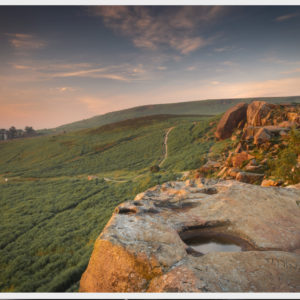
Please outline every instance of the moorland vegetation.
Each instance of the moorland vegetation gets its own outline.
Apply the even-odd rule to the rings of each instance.
[[[42,292],[77,291],[80,278],[87,265],[95,240],[109,219],[115,207],[120,203],[133,198],[138,193],[152,186],[163,182],[180,178],[187,169],[200,167],[205,158],[208,147],[214,143],[213,132],[209,132],[215,122],[208,117],[190,116],[175,116],[162,115],[135,119],[96,128],[62,134],[15,140],[0,143],[1,160],[0,165],[0,210],[1,214],[0,251],[0,292]],[[164,139],[167,129],[174,126],[168,137],[168,157],[158,171],[153,173],[150,168],[162,161],[164,153]]]

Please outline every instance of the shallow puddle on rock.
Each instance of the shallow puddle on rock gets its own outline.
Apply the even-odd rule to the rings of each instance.
[[[206,254],[212,252],[240,252],[242,251],[240,246],[234,245],[224,245],[217,243],[213,242],[209,242],[211,243],[205,244],[191,245],[191,247],[195,250],[204,254]]]
[[[194,249],[194,250],[203,254],[206,254],[212,252],[239,252],[243,251],[242,246],[240,246],[233,242],[232,240],[224,238],[225,237],[216,236],[210,237],[212,236],[203,236],[201,237],[193,238],[185,241],[186,244]]]

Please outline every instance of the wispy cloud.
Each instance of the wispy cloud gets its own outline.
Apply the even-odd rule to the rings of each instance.
[[[80,69],[75,71],[69,72],[61,72],[52,74],[49,76],[58,78],[61,77],[63,78],[68,77],[78,77],[95,78],[112,79],[110,80],[124,81],[128,82],[130,81],[143,79],[140,76],[146,72],[141,65],[135,66],[124,64],[125,65],[113,66],[108,66],[100,68],[84,69]]]
[[[18,81],[18,73],[21,81],[31,80],[30,81],[38,80],[37,81],[54,79],[57,78],[70,78],[74,77],[85,78],[99,78],[128,82],[139,80],[149,79],[149,75],[143,64],[126,64],[102,66],[98,64],[86,63],[76,63],[72,64],[67,63],[61,64],[57,62],[29,62],[25,63],[11,64],[16,74],[15,81]]]
[[[41,61],[31,60],[23,60],[22,63],[10,63],[10,64],[14,69],[21,70],[30,70],[48,72],[69,71],[69,72],[80,69],[84,69],[92,68],[94,64],[88,63],[67,63],[58,61],[46,60]]]
[[[51,77],[93,77],[94,75],[95,74],[107,71],[107,68],[98,68],[94,69],[89,69],[79,70],[71,72],[63,72],[51,74]]]
[[[292,13],[294,14],[290,14],[282,15],[280,16],[275,19],[277,22],[281,22],[284,21],[297,17],[299,17],[300,15],[299,13]]]
[[[169,47],[176,50],[180,53],[184,55],[188,54],[198,49],[206,46],[213,41],[213,37],[205,37],[199,34],[199,29],[208,25],[215,20],[224,12],[224,8],[218,6],[188,7],[184,7],[179,9],[175,7],[170,8],[162,13],[154,15],[153,11],[149,8],[145,7],[105,6],[101,7],[93,7],[89,8],[89,13],[95,16],[100,16],[106,26],[112,29],[117,33],[130,37],[135,46],[141,48],[145,48],[154,50],[163,47]]]
[[[7,36],[9,36],[9,41],[13,48],[20,50],[29,50],[42,48],[46,46],[46,42],[39,39],[32,35],[28,34],[14,33],[15,34],[8,33]]]
[[[205,46],[209,44],[211,42],[208,40],[204,39],[200,37],[180,38],[174,37],[174,38],[170,40],[170,45],[174,48],[178,50],[183,54],[187,54]]]

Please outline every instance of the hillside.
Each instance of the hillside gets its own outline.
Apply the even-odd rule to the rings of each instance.
[[[218,99],[195,101],[184,102],[165,104],[148,105],[135,107],[128,109],[112,112],[76,122],[60,126],[59,127],[47,130],[40,130],[41,133],[48,133],[77,130],[82,129],[91,128],[124,120],[129,119],[146,116],[161,114],[189,115],[193,114],[204,115],[216,115],[224,112],[229,108],[242,101],[248,103],[258,98],[235,98],[237,99]],[[259,98],[261,100],[272,103],[280,103],[293,102],[300,103],[300,96],[292,96],[290,97],[273,97]]]
[[[207,151],[214,142],[211,119],[197,116],[174,116],[160,115],[121,122],[96,128],[69,133],[0,142],[0,209],[1,213],[0,222],[1,229],[0,236],[0,292],[34,292],[77,291],[79,280],[88,263],[95,239],[110,217],[116,205],[128,199],[132,199],[138,193],[156,184],[182,177],[184,171],[200,167],[204,163]],[[151,166],[161,163],[165,155],[164,139],[167,131],[174,126],[168,137],[168,156],[156,174],[150,171]]]
[[[0,236],[0,292],[71,292],[78,291],[80,279],[88,264],[95,240],[111,216],[116,206],[125,201],[133,199],[139,193],[153,186],[172,180],[200,177],[217,177],[224,164],[228,161],[225,178],[230,178],[236,170],[231,166],[232,160],[230,153],[235,151],[242,138],[243,132],[241,128],[233,128],[230,136],[219,140],[214,136],[222,115],[207,117],[191,115],[156,115],[125,120],[94,128],[51,135],[0,142],[0,209],[1,213],[0,222],[1,229]],[[283,141],[279,136],[270,139],[269,147],[279,144],[275,152],[253,144],[253,139],[243,145],[249,144],[248,154],[255,156],[258,166],[262,164],[264,154],[271,162],[258,171],[270,177],[277,174],[279,164],[271,165],[274,157],[285,159],[286,150],[296,152],[290,146],[290,134],[284,135]],[[282,105],[270,120],[285,121],[281,119],[281,113],[287,109]],[[241,172],[251,165],[247,156],[240,165]]]

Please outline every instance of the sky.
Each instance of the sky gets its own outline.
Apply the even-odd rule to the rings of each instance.
[[[300,95],[300,6],[0,6],[0,128],[32,126],[36,129],[50,128],[109,112],[141,105],[223,98],[282,96]]]

